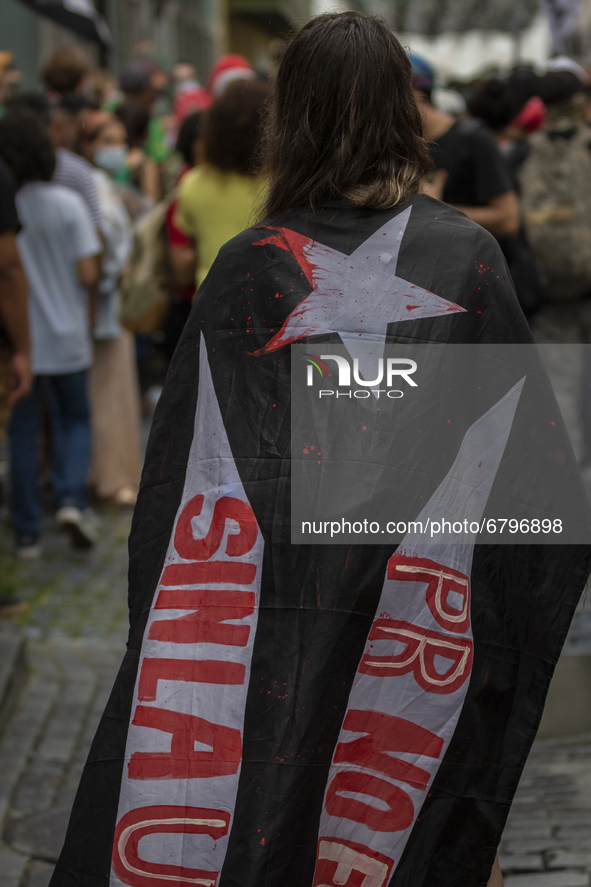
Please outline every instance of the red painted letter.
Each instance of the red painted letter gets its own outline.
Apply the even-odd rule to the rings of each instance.
[[[199,562],[171,564],[164,569],[160,582],[160,586],[182,586],[213,583],[224,584],[230,583],[244,585],[251,585],[256,575],[256,565],[250,563],[219,561],[210,562]]]
[[[159,680],[232,685],[240,685],[244,683],[245,677],[245,666],[238,663],[233,663],[221,660],[189,660],[145,658],[142,664],[138,688],[138,696],[141,701],[155,701],[157,694],[157,684]]]
[[[464,633],[470,628],[470,585],[469,578],[460,572],[425,558],[414,558],[395,554],[389,559],[387,571],[388,579],[412,582],[423,582],[427,584],[426,600],[432,614],[440,626],[455,633]],[[459,609],[449,601],[451,594],[460,604]]]
[[[193,887],[197,884],[207,887],[214,887],[220,873],[188,868],[170,863],[150,862],[141,858],[139,854],[139,842],[145,836],[164,833],[205,835],[215,841],[227,834],[230,822],[230,813],[220,810],[179,806],[147,806],[131,810],[122,817],[115,830],[112,860],[113,870],[122,882],[133,887],[159,887],[174,883],[175,887]]]
[[[449,694],[458,689],[470,675],[473,656],[473,645],[471,640],[440,634],[403,621],[384,619],[376,619],[373,624],[369,634],[369,640],[388,640],[398,648],[403,643],[404,649],[400,652],[380,657],[371,652],[366,652],[362,658],[359,668],[360,672],[381,677],[395,676],[412,672],[418,684],[426,691],[441,694]],[[442,673],[436,669],[436,658],[450,661],[449,667]]]
[[[177,643],[198,643],[203,642],[244,647],[248,642],[250,627],[246,625],[237,625],[225,624],[227,620],[243,619],[254,613],[255,597],[254,592],[203,589],[197,590],[177,589],[161,589],[156,600],[155,609],[188,609],[196,611],[173,620],[162,620],[153,622],[149,634],[152,639]]]
[[[404,790],[380,778],[356,771],[341,771],[336,774],[329,786],[326,796],[325,806],[328,814],[337,817],[345,818],[365,825],[373,831],[382,832],[402,831],[409,827],[414,819],[414,808],[411,800]],[[365,802],[340,794],[345,792],[366,795],[382,802],[387,806],[387,811]]]
[[[237,773],[241,758],[241,736],[238,730],[215,724],[196,716],[138,704],[132,724],[150,728],[172,734],[171,752],[136,752],[130,758],[128,769],[130,779],[168,779],[206,778]],[[211,751],[195,751],[196,741],[211,746]]]
[[[442,752],[443,740],[429,731],[407,720],[395,716],[368,710],[349,710],[346,715],[343,725],[344,729],[353,732],[370,734],[349,742],[340,742],[335,749],[334,763],[349,763],[379,772],[422,789],[428,785],[430,773],[408,762],[392,757],[388,752],[408,752],[438,758]]]
[[[321,837],[318,843],[316,870],[312,887],[386,887],[393,865],[393,860],[383,854],[357,843],[335,838]]]
[[[192,519],[201,515],[204,497],[200,493],[187,502],[177,521],[174,540],[176,549],[180,556],[187,560],[206,561],[218,550],[223,538],[227,520],[231,519],[238,523],[240,532],[227,535],[226,554],[235,557],[248,553],[255,544],[258,533],[257,523],[250,505],[239,499],[231,497],[221,497],[215,501],[211,524],[206,536],[196,539],[193,533]]]

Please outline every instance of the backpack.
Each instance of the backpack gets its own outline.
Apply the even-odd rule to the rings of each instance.
[[[572,300],[588,295],[591,290],[591,133],[586,128],[566,137],[562,134],[543,131],[532,135],[530,150],[519,172],[519,178],[525,229],[529,243],[546,279],[546,299],[553,302]]]
[[[169,208],[176,195],[174,193],[159,203],[137,221],[134,232],[134,243],[128,267],[121,283],[120,322],[124,328],[134,333],[149,334],[159,329],[169,309],[171,281],[169,250],[166,223],[166,216]]]

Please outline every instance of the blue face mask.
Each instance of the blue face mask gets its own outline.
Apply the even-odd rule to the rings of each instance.
[[[109,173],[113,174],[125,166],[127,157],[127,148],[124,146],[105,146],[97,150],[94,157],[95,164]]]

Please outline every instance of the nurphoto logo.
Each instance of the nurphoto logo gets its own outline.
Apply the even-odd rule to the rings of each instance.
[[[338,374],[337,389],[348,388],[348,392],[330,389],[319,389],[318,398],[333,396],[344,397],[369,398],[372,393],[378,398],[383,394],[392,399],[398,399],[404,396],[404,391],[393,387],[395,378],[412,387],[419,387],[412,377],[417,369],[417,362],[408,358],[378,358],[376,378],[368,380],[361,377],[358,358],[353,358],[351,367],[351,360],[339,354],[323,354],[318,357],[307,353],[300,358],[307,363],[307,387],[314,387],[315,368],[322,380],[332,375],[328,370],[324,361],[333,361],[337,364]],[[353,380],[360,388],[352,389],[351,374],[353,375]],[[384,382],[387,387],[383,389],[376,387]]]

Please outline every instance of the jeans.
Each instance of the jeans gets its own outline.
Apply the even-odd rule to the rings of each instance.
[[[17,536],[39,536],[41,511],[38,456],[42,409],[42,394],[46,394],[49,401],[52,429],[52,478],[58,506],[73,505],[84,510],[86,506],[86,487],[90,464],[91,452],[90,412],[87,390],[87,370],[68,374],[36,377],[30,396],[14,408],[8,429],[10,462],[12,523]]]

